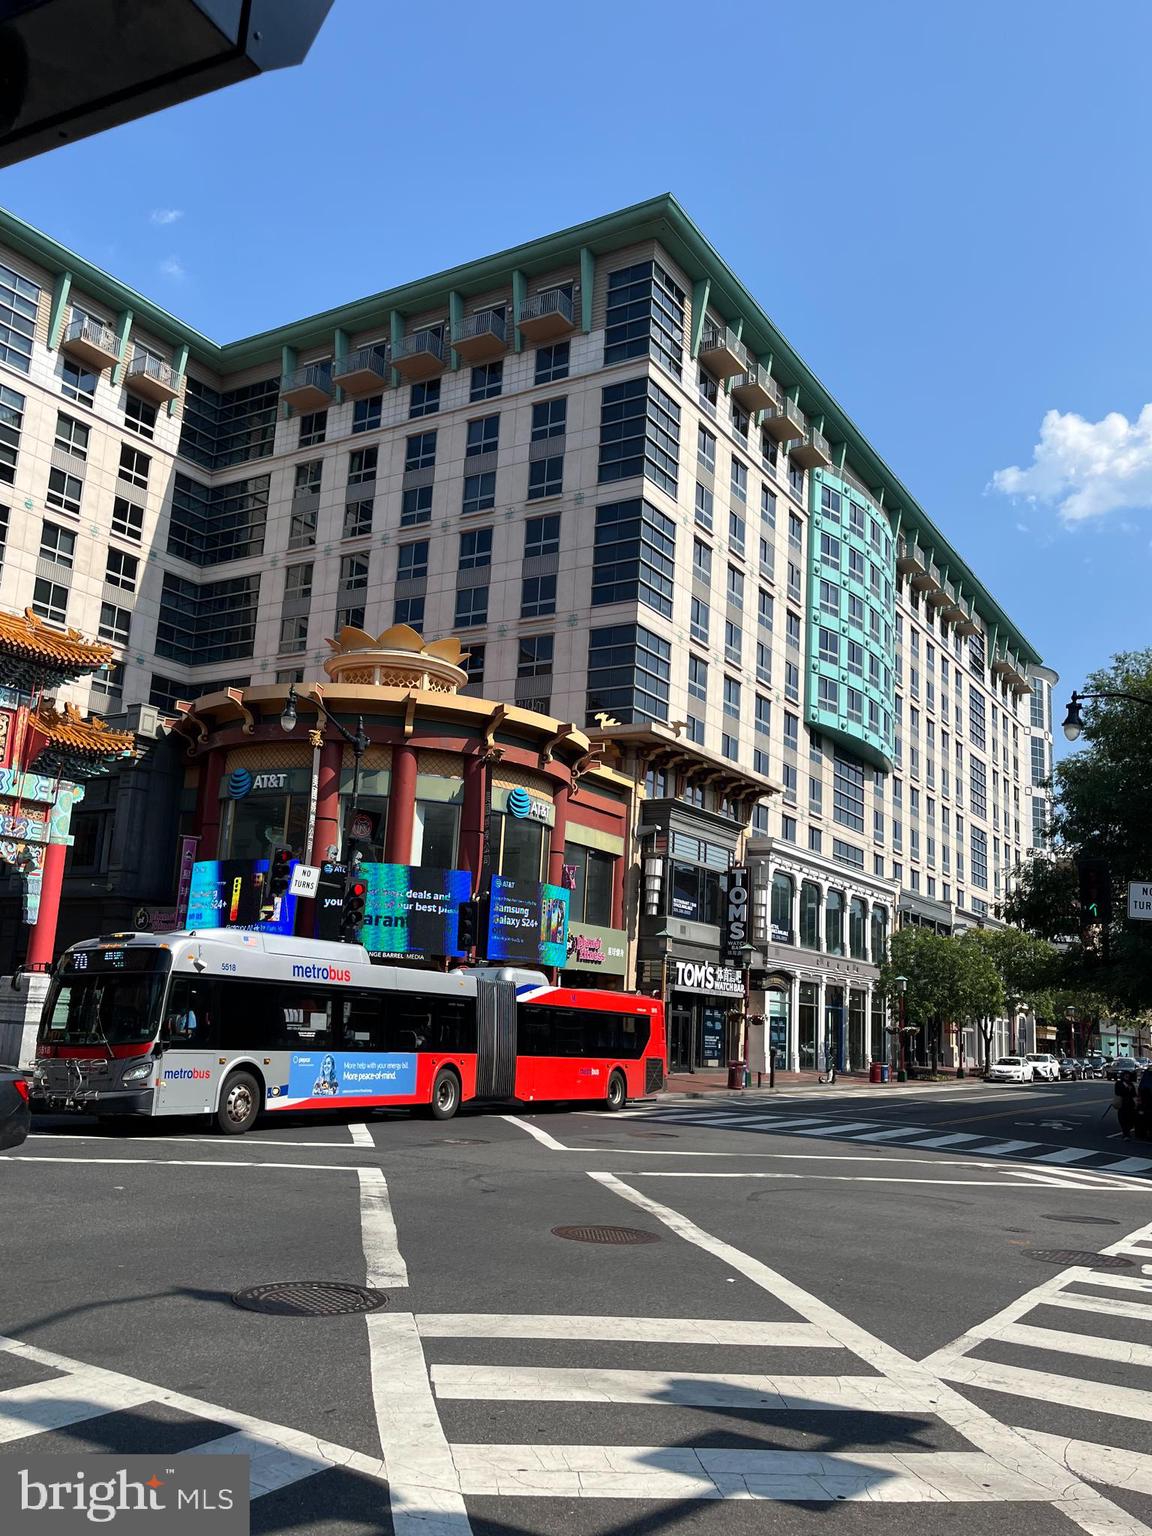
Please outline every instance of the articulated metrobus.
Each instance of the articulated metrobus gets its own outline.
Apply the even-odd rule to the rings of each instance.
[[[659,999],[609,991],[575,990],[551,984],[541,971],[477,967],[446,973],[373,964],[363,947],[220,929],[166,934],[118,933],[76,944],[59,959],[42,1014],[32,1095],[34,1109],[116,1116],[208,1114],[225,1133],[247,1132],[261,1112],[429,1106],[433,1117],[447,1120],[466,1100],[599,1101],[612,1110],[663,1087],[665,1050],[663,1005]]]

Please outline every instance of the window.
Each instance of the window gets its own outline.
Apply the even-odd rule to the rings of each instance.
[[[54,447],[81,461],[87,460],[90,431],[88,427],[78,420],[58,411]]]
[[[553,671],[554,651],[554,635],[539,635],[522,637],[519,643],[517,678],[551,676]]]
[[[562,454],[530,461],[529,469],[528,496],[529,500],[562,495],[563,485],[563,468],[564,460]]]
[[[118,496],[114,501],[111,525],[112,532],[120,536],[138,543],[142,540],[143,509],[133,504],[126,499]]]
[[[969,716],[969,732],[974,746],[982,750],[986,747],[986,722],[984,697],[974,685],[970,685],[968,692]]]
[[[736,511],[730,511],[729,518],[729,541],[732,552],[741,557],[745,556],[746,522]]]
[[[374,497],[363,497],[359,499],[347,501],[345,506],[342,533],[342,538],[347,539],[366,535],[372,532],[374,504]]]
[[[365,621],[365,607],[361,605],[337,607],[335,628],[338,635],[346,627],[363,629]]]
[[[740,716],[741,687],[739,681],[725,675],[723,690],[723,707],[724,713],[738,720]]]
[[[677,491],[680,407],[651,379],[643,377],[604,387],[602,391],[599,475],[602,484],[643,474],[673,497]]]
[[[285,616],[281,619],[278,649],[279,654],[289,655],[302,653],[307,650],[308,632],[308,615]]]
[[[44,578],[37,578],[34,584],[32,608],[37,615],[51,623],[61,626],[65,624],[68,590],[65,586],[54,583]]]
[[[525,559],[546,555],[555,555],[559,552],[560,514],[550,514],[527,519],[525,526],[525,536],[524,555]]]
[[[819,777],[811,775],[809,779],[809,811],[815,815],[822,815],[823,809],[823,785]]]
[[[822,626],[819,630],[819,657],[822,662],[835,666],[839,666],[840,654],[840,638],[838,634]]]
[[[716,454],[716,437],[702,425],[698,429],[698,441],[697,456],[698,462],[705,470],[714,471]]]
[[[49,472],[48,490],[45,498],[48,504],[74,514],[79,514],[84,483],[77,477],[53,467]]]
[[[67,357],[61,357],[61,391],[68,398],[89,405],[93,405],[98,376],[75,360]],[[146,405],[135,396],[127,396],[129,404],[137,403]],[[132,430],[139,430],[128,418],[128,413],[126,409],[126,425]],[[152,436],[151,429],[141,435]],[[154,421],[155,417],[155,408],[151,406]]]
[[[636,499],[597,507],[592,582],[592,606],[639,600],[667,617],[671,617],[674,579],[675,527],[673,520],[645,501]]]
[[[76,543],[75,532],[50,522],[46,521],[42,525],[42,533],[39,553],[40,558],[69,569],[73,568]]]
[[[972,814],[987,818],[987,774],[984,762],[972,755],[969,764],[969,779],[970,803]]]
[[[466,475],[464,479],[462,506],[462,514],[466,515],[492,509],[495,503],[496,474],[494,470],[476,474]]]
[[[339,587],[341,596],[352,591],[361,591],[367,588],[369,571],[369,555],[367,551],[342,557],[339,570]]]
[[[738,737],[722,731],[721,740],[721,749],[722,755],[734,761],[739,759],[739,744]]]
[[[790,600],[799,603],[802,597],[801,574],[800,567],[790,560],[788,564],[787,577],[787,595]]]
[[[474,457],[496,451],[498,447],[500,419],[498,413],[487,417],[472,419],[467,423],[466,446],[466,457]]]
[[[698,399],[704,410],[712,417],[716,417],[719,394],[718,383],[701,365],[698,369]]]
[[[710,608],[707,603],[696,597],[692,597],[690,605],[690,639],[707,644],[709,639],[710,617]]]
[[[824,677],[818,677],[818,704],[820,709],[829,713],[837,713],[839,709],[839,685],[835,680]]]
[[[560,397],[534,404],[532,410],[531,441],[539,441],[564,436],[566,431],[567,397]]]
[[[412,526],[428,522],[431,518],[433,486],[428,485],[405,490],[402,494],[400,527]]]
[[[1031,778],[1033,786],[1043,786],[1048,779],[1047,748],[1044,739],[1039,737],[1032,737],[1030,744]]]
[[[460,535],[458,570],[474,569],[491,565],[492,535],[491,527],[466,531]]]
[[[784,715],[784,746],[793,750],[798,750],[798,716],[786,711]]]
[[[730,491],[733,499],[742,504],[747,503],[747,466],[734,456],[731,462],[731,470]]]
[[[838,572],[840,568],[842,548],[840,539],[830,533],[820,533],[820,556],[822,564]]]
[[[485,586],[462,589],[458,591],[456,596],[455,623],[463,628],[487,623],[489,589]]]
[[[612,923],[613,900],[616,866],[616,856],[573,843],[565,843],[563,859],[568,887],[570,891],[570,920],[605,926]]]
[[[697,481],[695,492],[695,520],[705,530],[711,532],[713,528],[713,519],[714,501],[713,492],[701,483]]]
[[[731,422],[733,433],[743,438],[747,443],[749,426],[749,415],[734,401],[731,405]]]
[[[147,489],[151,457],[127,443],[121,445],[118,475],[121,480],[142,489]]]
[[[503,360],[498,360],[474,367],[471,371],[469,398],[471,402],[477,402],[501,396],[503,381]]]
[[[688,690],[689,695],[702,701],[707,701],[707,686],[708,670],[707,663],[701,658],[694,655],[689,655]]]
[[[29,373],[40,292],[40,288],[8,266],[0,262],[0,362],[24,373]]]
[[[729,563],[727,570],[726,594],[729,607],[739,609],[743,609],[745,580],[743,572]]]
[[[298,446],[302,448],[321,444],[326,441],[328,413],[327,409],[303,414],[300,419]]]
[[[671,669],[671,646],[669,642],[637,625],[623,624],[592,630],[589,638],[587,709],[588,723],[595,724],[597,713],[605,713],[623,723],[668,719]]]
[[[401,545],[397,548],[397,569],[396,578],[398,582],[427,577],[428,571],[429,540],[420,540]]]
[[[405,471],[434,467],[436,461],[437,439],[437,432],[433,430],[409,435],[406,440]]]
[[[190,376],[186,383],[179,453],[213,471],[235,464],[270,455],[273,451],[279,404],[280,379],[276,377],[228,391],[219,392]]]
[[[802,501],[804,496],[804,469],[793,460],[789,459],[788,475],[789,479],[789,487],[793,494]]]
[[[762,486],[761,495],[761,510],[762,520],[767,528],[774,530],[776,526],[776,494],[766,486]]]
[[[570,342],[564,341],[553,345],[537,348],[535,355],[535,384],[540,385],[565,379],[569,376],[570,356]]]
[[[821,902],[821,888],[812,881],[802,881],[800,889],[799,916],[799,941],[801,947],[816,950],[819,946],[819,918]]]
[[[294,496],[318,495],[321,489],[322,471],[322,460],[302,462],[295,466],[294,485]]]
[[[768,632],[772,632],[774,621],[774,599],[770,593],[761,588],[758,590],[757,605],[757,620],[759,627]]]
[[[432,379],[415,383],[410,388],[408,416],[410,420],[439,412],[441,403],[441,378]]]
[[[484,673],[486,648],[484,644],[471,644],[467,655],[460,659],[467,676],[466,688],[481,691],[484,683]]]
[[[774,546],[769,538],[762,536],[759,539],[759,559],[760,573],[770,579],[774,579]]]
[[[605,327],[604,366],[636,357],[650,355],[678,378],[681,373],[684,333],[684,293],[656,261],[647,261],[608,273]]]
[[[742,641],[742,632],[739,624],[727,618],[725,624],[725,661],[737,665],[741,663]]]
[[[705,726],[702,720],[690,714],[687,717],[687,739],[693,743],[699,745],[705,745]]]
[[[105,580],[107,584],[131,592],[135,592],[139,561],[136,557],[114,548],[110,548],[107,553]]]
[[[795,817],[788,814],[781,814],[781,836],[783,840],[795,844],[797,840],[797,822]]]
[[[284,597],[286,601],[305,600],[311,597],[313,586],[313,566],[311,562],[288,566],[285,572]]]
[[[348,463],[347,486],[354,487],[374,482],[377,476],[379,450],[377,444],[352,451],[349,455]],[[321,461],[315,461],[314,483],[306,488],[319,490]],[[300,464],[297,468],[297,490],[302,489],[300,475],[301,470],[310,470],[313,466]]]
[[[288,550],[311,547],[316,545],[317,511],[315,506],[293,507],[290,513]]]
[[[838,862],[862,870],[864,866],[864,851],[837,838],[833,838],[833,858]]]
[[[861,833],[864,829],[864,768],[854,761],[836,754],[834,761],[834,819],[841,824]]]
[[[693,540],[693,577],[710,586],[712,571],[712,561],[713,551],[708,544],[698,538]]]
[[[381,425],[383,397],[380,393],[354,401],[351,431],[354,435],[378,429]]]
[[[971,884],[981,889],[986,889],[988,884],[988,835],[982,828],[970,827],[971,845],[971,869],[970,876]],[[959,863],[957,872],[959,875]]]
[[[557,578],[555,574],[523,577],[520,614],[521,618],[536,618],[554,614],[556,609]]]
[[[397,624],[405,624],[417,629],[422,629],[424,623],[426,599],[424,595],[412,595],[407,597],[397,597],[395,601],[393,622]]]
[[[801,643],[801,620],[799,615],[789,610],[786,615],[786,643],[791,649],[799,650]]]

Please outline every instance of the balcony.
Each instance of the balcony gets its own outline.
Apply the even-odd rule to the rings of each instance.
[[[321,362],[304,365],[284,377],[281,387],[281,400],[299,412],[312,412],[325,409],[332,403],[334,391],[330,361]]]
[[[925,593],[926,601],[940,609],[946,608],[950,600],[946,584],[941,570],[934,564],[929,566],[928,580],[921,583],[921,590]]]
[[[911,579],[924,577],[927,573],[930,563],[929,554],[917,543],[914,537],[911,541],[900,538],[897,543],[896,560],[897,571]]]
[[[164,404],[176,398],[179,392],[178,382],[170,364],[154,356],[137,354],[129,365],[124,383],[128,389],[156,404]]]
[[[767,410],[780,404],[781,398],[779,388],[766,369],[758,365],[734,379],[731,389],[732,396],[749,412]]]
[[[119,343],[115,330],[89,317],[78,317],[72,320],[61,343],[61,350],[95,372],[100,372],[116,364],[119,357]]]
[[[519,329],[523,338],[536,344],[549,342],[570,334],[575,328],[573,298],[570,291],[561,288],[547,290],[528,297],[522,307],[519,320]]]
[[[800,442],[794,443],[790,450],[791,458],[806,469],[825,468],[830,466],[832,462],[829,443],[824,434],[814,427],[810,427]]]
[[[777,441],[783,443],[806,438],[808,434],[808,426],[806,418],[797,403],[787,398],[782,398],[779,402],[767,411],[763,423],[763,429]]]
[[[997,675],[1016,693],[1031,693],[1031,689],[1025,669],[1018,659],[1007,652],[994,656],[989,667],[993,675]]]
[[[744,374],[747,368],[747,358],[742,345],[730,329],[705,326],[702,337],[698,357],[699,363],[718,379],[723,380]]]
[[[371,395],[382,390],[388,381],[389,365],[387,347],[381,343],[355,350],[335,362],[332,371],[332,383],[339,386],[347,397],[358,398]]]
[[[975,620],[970,603],[960,599],[960,615],[953,620],[953,628],[962,635],[972,635],[979,632],[979,626]]]
[[[965,610],[951,582],[945,580],[942,586],[942,596],[939,600],[941,618],[948,623],[957,624],[959,620],[965,616]]]
[[[445,365],[443,339],[438,331],[422,330],[399,339],[392,347],[392,366],[406,382],[416,382],[433,377],[443,372]]]
[[[465,317],[460,323],[458,335],[451,342],[459,360],[474,365],[494,361],[503,356],[507,348],[505,319],[502,310],[486,309]]]

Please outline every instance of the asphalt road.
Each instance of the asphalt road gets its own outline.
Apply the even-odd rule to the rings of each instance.
[[[41,1119],[26,1146],[1,1159],[0,1452],[236,1450],[253,1456],[252,1531],[331,1536],[443,1536],[758,1533],[919,1533],[1126,1536],[1152,1531],[1152,1144],[1119,1142],[1107,1083],[854,1089],[644,1102],[615,1117],[603,1112],[466,1112],[445,1125],[402,1114],[277,1118],[245,1138],[220,1138],[199,1122],[150,1121],[124,1134],[85,1120]],[[305,1279],[374,1285],[388,1304],[366,1315],[289,1318],[240,1309],[231,1298],[243,1288]],[[645,1240],[604,1243],[558,1237],[555,1227],[630,1229]]]

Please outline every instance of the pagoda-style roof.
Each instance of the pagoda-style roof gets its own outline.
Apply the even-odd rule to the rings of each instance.
[[[29,608],[21,615],[0,611],[0,685],[30,693],[51,689],[98,670],[112,660],[114,653],[110,646],[86,640],[78,631],[56,629],[46,624]]]
[[[74,704],[65,704],[61,711],[53,703],[45,703],[29,717],[29,748],[27,765],[42,774],[54,774],[77,782],[106,774],[116,761],[137,756],[137,741],[133,732],[113,730],[99,717],[84,717]]]

